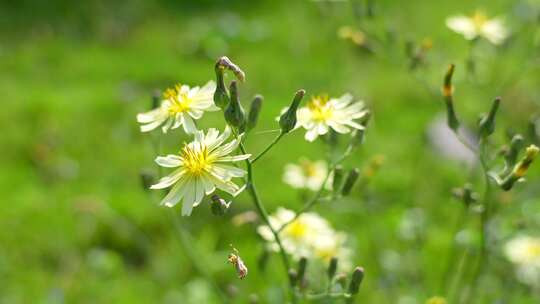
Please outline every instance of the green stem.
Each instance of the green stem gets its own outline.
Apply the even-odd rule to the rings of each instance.
[[[470,289],[465,299],[464,303],[470,303],[471,299],[475,297],[479,278],[488,262],[487,241],[487,226],[489,222],[491,214],[490,213],[490,203],[491,189],[488,171],[489,171],[485,158],[485,144],[481,142],[479,157],[485,181],[485,188],[483,200],[483,208],[480,219],[481,240],[480,249],[477,265],[473,274],[471,285]]]
[[[287,133],[280,132],[280,133],[266,148],[251,161],[251,164],[253,164],[259,159],[263,156],[276,144],[280,141],[280,139]]]
[[[444,272],[439,289],[439,294],[442,294],[446,288],[453,271],[452,271],[454,263],[458,253],[458,247],[457,249],[455,238],[464,221],[467,210],[465,207],[459,213],[455,222],[452,232],[452,240],[450,248],[450,253],[447,260]]]
[[[259,215],[271,231],[278,246],[283,266],[284,266],[285,274],[289,280],[289,285],[292,290],[293,284],[292,278],[288,274],[290,267],[290,263],[287,254],[283,245],[280,237],[278,231],[271,225],[268,214],[264,207],[260,198],[253,180],[253,175],[252,162],[248,159],[246,160],[247,174],[247,181],[246,186],[249,193],[255,205]],[[243,154],[247,154],[242,142],[240,144],[240,149]],[[296,296],[293,289],[291,295],[293,302],[296,302]]]

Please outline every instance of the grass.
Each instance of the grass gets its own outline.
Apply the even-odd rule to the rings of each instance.
[[[256,92],[264,95],[265,99],[258,131],[277,129],[274,117],[290,102],[296,89],[305,88],[309,95],[325,92],[335,96],[347,91],[366,101],[375,116],[365,145],[346,165],[362,167],[373,155],[384,154],[386,163],[365,189],[355,189],[352,196],[342,201],[317,207],[316,211],[350,234],[355,250],[355,262],[366,268],[366,279],[360,291],[363,303],[397,302],[405,295],[414,296],[419,303],[440,292],[438,286],[451,237],[452,219],[458,216],[461,205],[450,197],[450,190],[469,181],[465,166],[443,159],[430,146],[425,137],[426,127],[444,107],[439,97],[426,91],[416,77],[438,90],[447,63],[456,62],[456,109],[468,122],[474,122],[478,112],[487,111],[494,96],[504,97],[495,142],[503,143],[506,128],[524,132],[530,114],[538,111],[538,65],[532,49],[526,46],[532,34],[524,29],[511,45],[496,50],[484,44],[480,47],[481,81],[477,83],[466,80],[464,64],[468,43],[445,28],[444,17],[477,9],[469,0],[446,3],[412,1],[405,6],[389,1],[378,2],[375,21],[364,20],[359,24],[381,37],[394,37],[375,56],[362,52],[335,36],[339,26],[356,23],[347,4],[336,3],[260,1],[254,4],[240,1],[228,2],[175,3],[164,1],[157,6],[143,1],[111,7],[96,0],[87,9],[69,4],[34,9],[22,4],[5,5],[0,48],[0,84],[3,108],[0,114],[2,125],[0,187],[4,203],[0,213],[0,279],[0,303],[205,303],[218,301],[208,282],[196,270],[178,244],[166,210],[156,206],[160,197],[141,188],[140,170],[152,170],[155,155],[148,136],[139,132],[134,115],[149,108],[151,92],[179,81],[197,85],[213,78],[213,63],[218,56],[226,54],[244,69],[248,80],[239,87],[245,105]],[[235,201],[230,214],[223,218],[212,217],[207,203],[195,209],[191,218],[181,218],[181,227],[194,234],[193,247],[206,269],[225,291],[235,284],[239,303],[247,302],[250,294],[256,293],[262,302],[282,303],[283,274],[273,270],[280,266],[278,256],[272,256],[264,273],[255,266],[262,247],[251,225],[236,227],[230,223],[231,216],[254,208],[245,193]],[[296,209],[301,206],[298,193],[281,182],[282,166],[303,156],[313,159],[324,159],[324,145],[304,142],[299,131],[280,142],[260,163],[254,176],[268,210],[281,206]],[[528,183],[515,192],[498,196],[503,215],[499,219],[503,237],[516,229],[513,222],[526,221],[528,229],[538,228],[538,195],[538,170],[534,165]],[[496,265],[482,286],[491,292],[474,303],[486,303],[487,299],[505,298],[509,303],[536,303],[530,290],[510,279],[511,266],[498,256]],[[406,39],[420,40],[429,36],[435,45],[428,58],[429,66],[413,74],[407,71],[403,44]],[[399,222],[406,209],[422,208],[427,216],[422,241],[415,243],[398,238]],[[239,249],[251,272],[245,281],[237,281],[226,260],[230,242]],[[512,1],[483,1],[481,6],[491,14],[513,14],[515,5]],[[251,137],[247,148],[259,152],[275,136],[270,132]],[[187,137],[177,130],[163,145],[164,152],[174,152]],[[399,269],[384,269],[385,259],[399,253]],[[223,125],[219,112],[205,118],[206,126]],[[477,228],[476,218],[470,214],[467,226],[474,232]],[[478,192],[482,189],[481,175],[472,174]]]

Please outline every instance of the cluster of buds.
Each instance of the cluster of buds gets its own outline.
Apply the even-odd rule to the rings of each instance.
[[[330,291],[335,284],[340,285],[340,290],[344,291],[343,294],[350,304],[354,298],[358,293],[364,277],[364,269],[361,267],[356,267],[353,271],[347,287],[347,275],[342,273],[337,274],[338,266],[338,259],[335,257],[331,257],[327,270],[327,279],[329,283]],[[306,273],[308,262],[306,257],[300,258],[296,269],[290,268],[289,273],[290,281],[293,288],[298,288],[298,290],[302,290],[306,288],[308,283],[306,277]]]
[[[529,167],[539,152],[539,148],[534,145],[530,145],[526,150],[525,156],[517,163],[519,153],[525,143],[522,135],[516,134],[512,139],[509,146],[503,150],[503,154],[505,162],[505,167],[503,171],[498,174],[491,172],[490,176],[495,180],[502,190],[507,191],[511,189],[517,181],[521,180],[525,175]],[[442,94],[446,104],[447,112],[447,121],[448,127],[454,131],[459,136],[458,131],[460,124],[453,106],[453,91],[452,78],[455,66],[451,63],[444,78]],[[495,129],[496,115],[500,106],[501,98],[497,96],[494,100],[488,113],[483,115],[480,119],[478,125],[478,135],[480,139],[485,142]],[[458,191],[466,205],[474,202],[474,198],[466,187]]]

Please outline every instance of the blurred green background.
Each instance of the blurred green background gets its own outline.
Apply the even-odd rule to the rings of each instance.
[[[366,268],[360,303],[422,303],[431,296],[450,292],[440,285],[461,204],[451,197],[451,189],[471,180],[479,193],[482,188],[481,176],[460,163],[443,158],[425,138],[430,122],[445,109],[438,92],[447,64],[456,63],[456,106],[461,118],[473,127],[479,113],[487,111],[495,95],[503,98],[493,146],[507,142],[507,133],[516,132],[527,134],[530,116],[540,109],[538,1],[374,1],[372,15],[366,15],[365,1],[169,1],[5,1],[0,2],[0,128],[0,186],[3,202],[0,211],[0,303],[221,303],[207,276],[211,276],[224,294],[234,294],[233,302],[248,303],[256,295],[261,303],[283,303],[286,281],[277,255],[272,255],[265,270],[256,266],[264,247],[251,224],[234,226],[230,218],[254,208],[246,193],[236,199],[226,217],[213,217],[207,201],[193,211],[193,215],[173,225],[170,211],[158,206],[160,193],[146,191],[141,184],[140,172],[154,172],[154,135],[141,134],[134,115],[150,108],[152,91],[166,88],[177,82],[198,85],[214,78],[213,65],[217,57],[225,54],[242,67],[248,77],[239,89],[245,106],[255,93],[265,95],[264,106],[256,136],[250,136],[247,146],[252,151],[260,151],[275,135],[264,131],[278,128],[274,118],[300,87],[306,89],[308,96],[325,92],[335,97],[347,91],[364,100],[375,115],[365,144],[346,164],[364,169],[375,155],[384,155],[385,161],[378,174],[354,189],[351,196],[338,202],[318,205],[315,210],[340,230],[349,232],[355,263]],[[474,303],[539,303],[539,293],[515,280],[512,267],[499,252],[502,241],[520,230],[538,234],[540,224],[540,166],[534,165],[527,182],[513,192],[495,195],[501,210],[493,225],[499,238],[491,244],[495,256]],[[297,210],[302,204],[302,195],[280,181],[284,165],[302,158],[325,159],[324,143],[307,143],[300,131],[288,136],[258,165],[255,179],[269,211],[281,206]],[[477,76],[471,80],[466,76],[467,40],[445,28],[446,16],[471,12],[480,7],[490,15],[504,15],[513,35],[505,45],[496,48],[482,41],[476,49]],[[421,66],[411,72],[405,49],[407,40],[416,45],[429,38],[434,45],[426,54]],[[412,208],[419,208],[424,214],[417,238],[401,238],[400,224]],[[237,247],[251,272],[241,282],[226,261],[230,243]],[[349,25],[366,33],[371,52],[337,37],[338,28]],[[173,153],[188,138],[178,129],[163,143],[163,153]],[[219,112],[205,114],[204,125],[222,128],[224,123]],[[464,228],[477,240],[477,215],[468,213]],[[178,240],[187,237],[200,267],[195,266]],[[477,242],[458,248],[475,250]]]

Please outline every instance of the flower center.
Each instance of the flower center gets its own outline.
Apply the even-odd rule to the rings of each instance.
[[[307,231],[307,226],[297,220],[292,223],[286,227],[286,233],[292,237],[298,239],[306,235]]]
[[[208,171],[213,161],[208,152],[207,147],[199,143],[199,147],[195,148],[189,145],[185,145],[181,151],[181,155],[183,159],[183,166],[187,172],[189,174],[193,176],[199,176],[204,172]]]
[[[472,21],[477,31],[480,31],[485,25],[487,21],[488,20],[486,15],[479,11],[477,11],[472,17]]]
[[[316,175],[317,171],[315,166],[312,162],[306,161],[301,161],[300,165],[305,176],[308,177],[313,177]]]
[[[531,244],[527,249],[527,254],[531,259],[535,259],[540,258],[540,243],[535,243],[537,244]]]
[[[333,110],[328,101],[329,100],[328,96],[316,96],[309,102],[308,107],[310,109],[312,116],[315,121],[322,122],[326,121],[333,116]]]
[[[170,101],[171,104],[168,110],[172,114],[180,113],[188,111],[192,102],[191,98],[189,98],[187,90],[182,90],[182,86],[178,83],[174,88],[170,88],[166,90],[164,94],[164,98]]]

